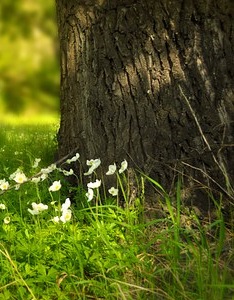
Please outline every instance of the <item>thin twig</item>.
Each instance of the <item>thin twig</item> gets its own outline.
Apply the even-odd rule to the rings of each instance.
[[[231,193],[233,193],[233,191],[232,187],[230,183],[229,177],[227,173],[226,169],[223,163],[222,162],[220,163],[215,156],[209,143],[204,134],[197,117],[188,99],[184,93],[180,85],[179,84],[179,88],[181,93],[187,104],[194,119],[200,133],[204,142],[208,148],[211,153],[213,159],[215,163],[221,171],[225,179],[228,189],[231,189]],[[223,188],[221,189],[232,199],[234,199],[234,198],[230,193],[230,192]]]
[[[191,165],[182,161],[182,164],[187,166],[191,168],[199,171],[203,174],[219,187],[227,196],[234,200],[234,197],[227,192],[221,185],[210,176],[203,170],[202,169]],[[234,203],[230,202],[230,204],[234,205]]]

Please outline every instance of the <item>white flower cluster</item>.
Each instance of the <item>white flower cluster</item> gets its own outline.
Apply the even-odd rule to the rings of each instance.
[[[26,182],[30,181],[36,184],[47,179],[50,173],[51,173],[56,170],[57,170],[62,173],[66,176],[69,176],[74,174],[74,172],[71,168],[69,171],[61,169],[62,168],[57,168],[56,164],[52,164],[46,168],[42,168],[36,175],[28,179],[24,172],[20,169],[19,168],[9,176],[9,179],[15,182],[15,185],[12,186],[17,190],[19,189],[20,185]],[[0,180],[0,190],[5,191],[9,189],[10,185],[8,181],[5,178]],[[60,181],[55,181],[49,189],[51,191],[58,191],[61,187]],[[33,163],[32,168],[37,168],[41,160],[40,158],[36,158]],[[79,153],[76,153],[76,155],[68,161],[72,162],[76,161],[79,157]]]
[[[101,180],[96,179],[96,181],[94,182],[89,182],[87,185],[88,190],[86,194],[88,201],[91,201],[94,197],[94,189],[98,189],[101,185]],[[95,159],[93,160],[87,160],[87,165],[90,166],[90,167],[87,173],[84,173],[84,175],[91,175],[94,171],[101,164],[101,160],[99,159]],[[111,165],[109,165],[108,170],[106,173],[106,175],[113,175],[116,173],[117,167],[115,163]],[[121,164],[121,166],[118,172],[119,172],[120,175],[122,173],[127,169],[128,165],[128,164],[126,160],[124,160]],[[107,191],[113,196],[117,196],[118,194],[118,189],[114,187],[112,187]]]
[[[98,189],[101,185],[101,180],[96,179],[96,181],[94,182],[89,182],[87,185],[88,189],[88,193],[87,191],[86,195],[88,199],[88,201],[91,201],[93,199],[94,195],[94,189]]]
[[[69,198],[67,198],[61,207],[61,211],[62,213],[60,217],[58,216],[55,217],[51,220],[56,223],[57,223],[60,221],[64,223],[70,221],[72,214],[72,213],[70,208],[71,202]],[[41,203],[38,204],[34,202],[30,205],[32,205],[32,209],[30,209],[28,208],[29,213],[33,215],[38,215],[42,213],[43,211],[48,210],[48,205]],[[1,209],[1,205],[0,207]]]
[[[111,175],[115,174],[117,168],[115,162],[113,165],[109,165],[109,168],[107,172],[106,171],[106,175]],[[119,172],[120,175],[122,173],[127,169],[128,165],[128,164],[126,160],[124,160],[121,164],[121,166],[118,172]]]
[[[48,208],[48,205],[44,205],[43,203],[36,204],[34,201],[31,205],[32,205],[32,209],[29,209],[28,207],[28,211],[33,215],[37,215],[44,211],[45,210],[49,209]]]
[[[22,170],[18,168],[16,171],[9,176],[9,179],[16,183],[12,186],[18,189],[22,183],[30,181],[37,184],[42,181],[43,181],[49,177],[49,174],[56,170],[62,173],[66,176],[74,175],[74,172],[71,168],[69,171],[57,167],[56,164],[52,164],[46,168],[42,168],[34,177],[28,178],[27,177]],[[71,202],[68,197],[61,206],[61,216],[56,216],[51,220],[56,223],[61,222],[65,223],[69,222],[72,216],[72,212],[70,208]],[[95,191],[97,191],[102,184],[101,180],[97,179],[94,181],[90,181],[87,185],[87,194],[86,192],[87,201],[91,201],[99,193]],[[116,174],[117,176],[122,173],[127,169],[128,165],[127,161],[123,160],[118,171],[116,164],[109,165],[108,170],[106,173],[108,176]],[[32,202],[31,204],[32,208],[28,208],[28,212],[33,215],[39,215],[44,211],[48,210],[48,205],[42,203],[38,203]],[[100,166],[101,162],[100,158],[96,159],[87,160],[86,163],[89,168],[87,172],[84,173],[85,176],[89,176],[93,174],[98,167]],[[60,180],[56,180],[48,187],[49,192],[56,192],[60,190],[62,186]],[[5,178],[0,180],[0,190],[5,191],[11,188],[9,182]],[[79,160],[80,156],[78,152],[71,158],[66,160],[66,163],[69,164],[73,163]],[[109,194],[113,196],[118,196],[118,188],[112,187],[108,189]],[[41,158],[36,158],[32,164],[32,168],[34,169],[38,168]],[[0,203],[0,210],[6,210],[6,207],[4,203]],[[10,223],[10,217],[8,216],[4,219],[4,223],[6,224]],[[51,202],[51,204],[56,202]]]
[[[72,216],[72,212],[70,208],[71,204],[71,202],[69,198],[68,197],[62,205],[61,208],[61,212],[62,212],[61,216],[56,216],[51,220],[55,223],[58,223],[60,221],[64,223],[68,222],[68,220],[69,222]]]

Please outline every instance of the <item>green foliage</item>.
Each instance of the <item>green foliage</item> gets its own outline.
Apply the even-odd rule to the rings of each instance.
[[[118,196],[104,196],[95,190],[94,198],[88,203],[86,194],[87,188],[83,186],[71,187],[63,175],[62,167],[53,170],[45,180],[35,183],[30,180],[20,185],[18,191],[14,188],[3,191],[0,196],[0,203],[7,207],[0,210],[0,299],[60,299],[148,299],[204,300],[212,299],[219,300],[232,298],[234,294],[234,286],[232,280],[233,271],[231,263],[233,256],[231,232],[224,223],[220,204],[214,199],[217,209],[216,219],[210,220],[200,220],[194,211],[189,211],[183,208],[181,197],[181,182],[178,181],[175,191],[175,196],[170,196],[158,182],[141,174],[138,186],[144,191],[144,181],[150,182],[160,193],[157,200],[160,216],[155,213],[149,218],[143,199],[129,199],[129,182],[124,172],[117,175],[117,185],[124,195],[125,205],[121,206],[117,202]],[[0,168],[0,179],[8,179],[15,170],[20,167],[28,177],[36,177],[41,168],[46,166],[53,161],[55,125],[49,126],[2,126],[1,137]],[[72,216],[67,222],[56,222],[52,220],[60,211],[66,197],[70,197]],[[33,202],[46,204],[49,208],[36,215],[30,214],[28,210]],[[52,183],[60,180],[62,188],[54,191],[48,190]],[[42,159],[35,168],[35,161],[36,156]],[[4,220],[10,216],[9,223]],[[78,156],[73,160],[78,163]],[[16,150],[22,154],[15,155]],[[11,188],[14,180],[10,180]]]
[[[11,1],[2,0],[1,5],[0,32],[0,44],[1,42],[0,55],[0,112],[11,112],[18,113],[26,110],[31,112],[36,111],[55,111],[58,109],[59,87],[59,72],[57,52],[57,34],[55,16],[55,10],[53,1],[35,1],[31,0]]]

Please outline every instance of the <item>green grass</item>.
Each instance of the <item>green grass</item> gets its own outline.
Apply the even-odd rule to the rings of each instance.
[[[58,118],[51,116],[33,117],[32,119],[28,118],[18,118],[11,116],[6,118],[1,115],[0,132],[0,153],[1,157],[0,164],[0,176],[3,177],[8,174],[11,174],[17,167],[31,168],[32,163],[36,157],[40,157],[42,159],[42,163],[45,165],[54,160],[56,145],[56,132],[58,128]]]
[[[129,201],[129,184],[127,180],[127,170],[116,177],[116,184],[124,195],[125,207],[118,205],[118,197],[104,196],[95,189],[94,199],[88,203],[86,195],[87,186],[71,187],[58,168],[50,173],[47,179],[38,183],[28,181],[15,190],[14,180],[9,180],[10,175],[19,167],[29,178],[53,162],[56,145],[55,140],[57,125],[54,119],[45,125],[35,121],[34,124],[4,123],[0,125],[0,178],[8,180],[12,189],[0,192],[0,203],[5,205],[6,209],[0,209],[0,299],[49,299],[59,300],[68,299],[141,299],[209,300],[234,299],[233,268],[233,228],[227,228],[224,222],[220,204],[216,198],[216,218],[211,220],[200,220],[194,211],[188,211],[181,202],[181,184],[179,180],[175,189],[175,196],[169,196],[160,184],[153,179],[139,174],[139,185],[142,191],[140,198]],[[159,193],[157,208],[158,213],[151,212],[149,217],[144,197],[145,181],[151,184]],[[64,223],[50,220],[61,213],[61,206],[68,196],[71,200],[72,218]],[[37,215],[30,214],[28,210],[32,202],[48,204],[48,209]],[[60,180],[62,188],[54,192],[48,190],[54,181]],[[41,158],[38,168],[32,168],[35,158]]]

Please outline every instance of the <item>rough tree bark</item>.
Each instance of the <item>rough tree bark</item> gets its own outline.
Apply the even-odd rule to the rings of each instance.
[[[206,185],[213,184],[217,189],[222,188],[231,194],[230,182],[233,178],[233,153],[234,77],[234,2],[230,0],[170,0],[56,0],[61,50],[61,124],[59,134],[59,156],[62,157],[77,148],[83,160],[94,158],[101,158],[104,169],[111,163],[127,159],[131,167],[138,167],[168,187],[177,171]]]

